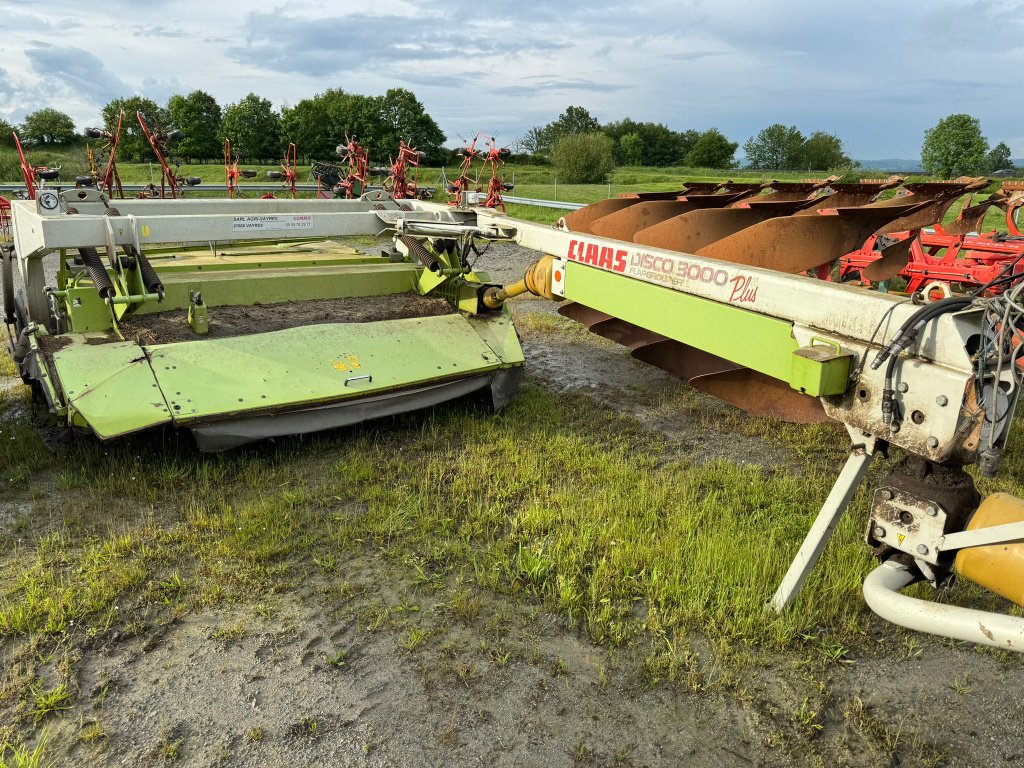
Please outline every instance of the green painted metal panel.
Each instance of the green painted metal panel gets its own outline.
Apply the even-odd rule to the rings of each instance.
[[[380,262],[373,264],[290,269],[284,268],[202,272],[160,273],[166,292],[163,302],[148,302],[135,309],[139,313],[159,312],[189,306],[189,291],[201,291],[207,306],[262,304],[319,299],[343,298],[357,296],[387,295],[415,290],[416,280],[422,268],[412,264]]]
[[[816,339],[809,346],[798,349],[791,357],[792,365],[789,383],[794,389],[813,396],[836,395],[844,393],[849,385],[849,378],[853,360],[852,354],[842,352],[838,345]]]
[[[53,361],[69,407],[69,422],[77,426],[89,426],[100,438],[107,439],[170,422],[170,414],[143,349],[132,341],[104,344],[74,343],[54,353]]]
[[[799,347],[792,334],[791,323],[751,312],[732,305],[719,303],[573,262],[566,264],[565,284],[566,298],[773,377],[788,382],[790,378],[793,352]]]
[[[500,358],[505,365],[517,365],[525,362],[524,354],[522,349],[517,331],[512,320],[510,311],[506,302],[499,315],[483,315],[467,317],[467,321],[473,329]]]
[[[436,380],[442,380],[497,369],[505,363],[461,314],[370,323],[324,324],[255,335],[153,346],[149,348],[154,372],[177,424],[342,400]]]

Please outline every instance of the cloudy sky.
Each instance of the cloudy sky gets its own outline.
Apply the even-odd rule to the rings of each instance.
[[[163,102],[170,94],[203,88],[225,105],[253,90],[281,107],[329,87],[376,95],[395,85],[412,89],[448,135],[450,144],[481,129],[508,143],[530,127],[550,121],[569,104],[585,106],[602,121],[628,117],[664,122],[674,129],[717,127],[739,143],[772,121],[838,133],[856,159],[917,158],[924,130],[949,113],[966,112],[978,117],[990,142],[1007,141],[1016,157],[1024,157],[1024,105],[1019,87],[1024,69],[1024,17],[1019,0],[816,0],[689,0],[634,2],[529,0],[467,4],[450,0],[303,0],[299,2],[140,0],[0,2],[0,116],[15,123],[37,107],[52,106],[71,114],[80,127],[98,121],[99,107],[112,98],[139,93]]]

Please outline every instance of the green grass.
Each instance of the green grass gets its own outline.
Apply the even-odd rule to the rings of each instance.
[[[802,471],[685,458],[659,434],[582,396],[566,397],[528,384],[514,403],[497,417],[460,403],[363,427],[215,455],[198,454],[189,440],[155,436],[101,446],[89,439],[51,454],[16,402],[0,403],[0,422],[18,431],[17,455],[47,457],[48,464],[33,463],[22,484],[0,487],[0,498],[31,499],[32,519],[0,539],[0,636],[17,664],[5,669],[0,695],[0,742],[29,733],[38,723],[74,705],[76,649],[142,633],[213,605],[261,605],[278,595],[304,595],[312,578],[334,582],[346,559],[369,550],[382,553],[427,590],[454,585],[445,609],[454,621],[473,622],[481,607],[476,594],[500,594],[556,612],[595,641],[608,644],[654,643],[644,665],[647,679],[694,687],[701,685],[690,636],[833,662],[878,642],[880,621],[870,616],[860,597],[861,580],[873,564],[861,538],[868,491],[861,492],[793,609],[780,617],[763,610],[841,465],[846,439],[837,428],[777,424],[726,410],[726,416],[705,414],[699,398],[683,388],[661,406],[692,417],[697,428],[753,436],[798,455]],[[390,629],[404,652],[417,654],[436,630],[419,622],[417,605],[382,606],[366,627]],[[1024,433],[1016,432],[1001,479],[981,482],[984,491],[1024,492]],[[952,600],[991,608],[997,600],[969,587],[957,587]],[[73,469],[77,481],[63,490],[49,480]],[[217,632],[227,644],[245,630],[231,625]],[[468,685],[477,671],[453,667],[454,678]],[[166,760],[181,744],[170,737],[158,749]],[[339,650],[327,662],[340,667],[347,659]],[[52,672],[45,660],[57,653]]]
[[[0,349],[0,378],[13,377],[18,375],[17,369],[10,354],[5,347]]]

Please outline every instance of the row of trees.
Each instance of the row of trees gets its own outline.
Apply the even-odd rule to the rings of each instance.
[[[776,123],[767,127],[744,143],[744,150],[749,168],[773,170],[820,170],[835,169],[855,165],[845,151],[842,141],[838,136],[821,131],[816,131],[806,138],[797,127]]]
[[[411,91],[397,87],[380,96],[368,96],[332,89],[277,112],[270,101],[252,92],[237,102],[222,107],[213,96],[201,90],[171,96],[163,106],[141,95],[111,100],[101,110],[103,124],[109,131],[116,128],[119,113],[125,114],[117,156],[130,163],[152,160],[154,156],[135,116],[139,111],[152,129],[180,129],[184,137],[173,147],[174,156],[187,161],[217,160],[222,157],[224,138],[231,139],[233,150],[245,161],[273,160],[282,157],[287,143],[294,142],[305,157],[324,159],[334,157],[336,147],[347,134],[357,136],[373,162],[382,163],[396,154],[402,138],[426,153],[426,162],[440,163],[448,160],[444,133]],[[36,145],[59,146],[82,141],[70,116],[49,107],[29,114],[17,129],[20,136]],[[0,144],[13,144],[11,134],[15,127],[0,120]]]
[[[539,158],[550,159],[564,181],[598,182],[602,180],[614,164],[653,166],[683,165],[697,167],[728,169],[738,167],[734,156],[739,144],[729,140],[719,129],[675,131],[660,123],[638,122],[628,118],[602,125],[583,107],[572,106],[548,125],[532,128],[516,145],[517,151]],[[853,165],[839,137],[819,130],[806,138],[795,126],[773,124],[743,144],[749,167],[776,170],[801,169],[832,169]]]
[[[512,147],[518,153],[540,158],[554,158],[553,150],[560,140],[568,136],[596,133],[601,133],[611,140],[612,160],[621,165],[665,166],[682,164],[699,167],[731,168],[736,166],[734,157],[738,144],[730,141],[715,127],[701,133],[695,130],[675,131],[660,123],[640,122],[628,118],[602,125],[584,107],[570,106],[557,119],[546,125],[532,128]]]

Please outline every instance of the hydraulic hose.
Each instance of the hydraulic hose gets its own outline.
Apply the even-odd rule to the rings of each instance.
[[[875,370],[888,359],[882,396],[881,408],[884,426],[890,426],[893,422],[896,405],[894,383],[896,365],[902,352],[913,344],[922,330],[928,322],[942,314],[958,310],[973,303],[973,297],[950,297],[927,305],[916,312],[897,330],[889,344],[882,348],[871,363],[871,368]]]

